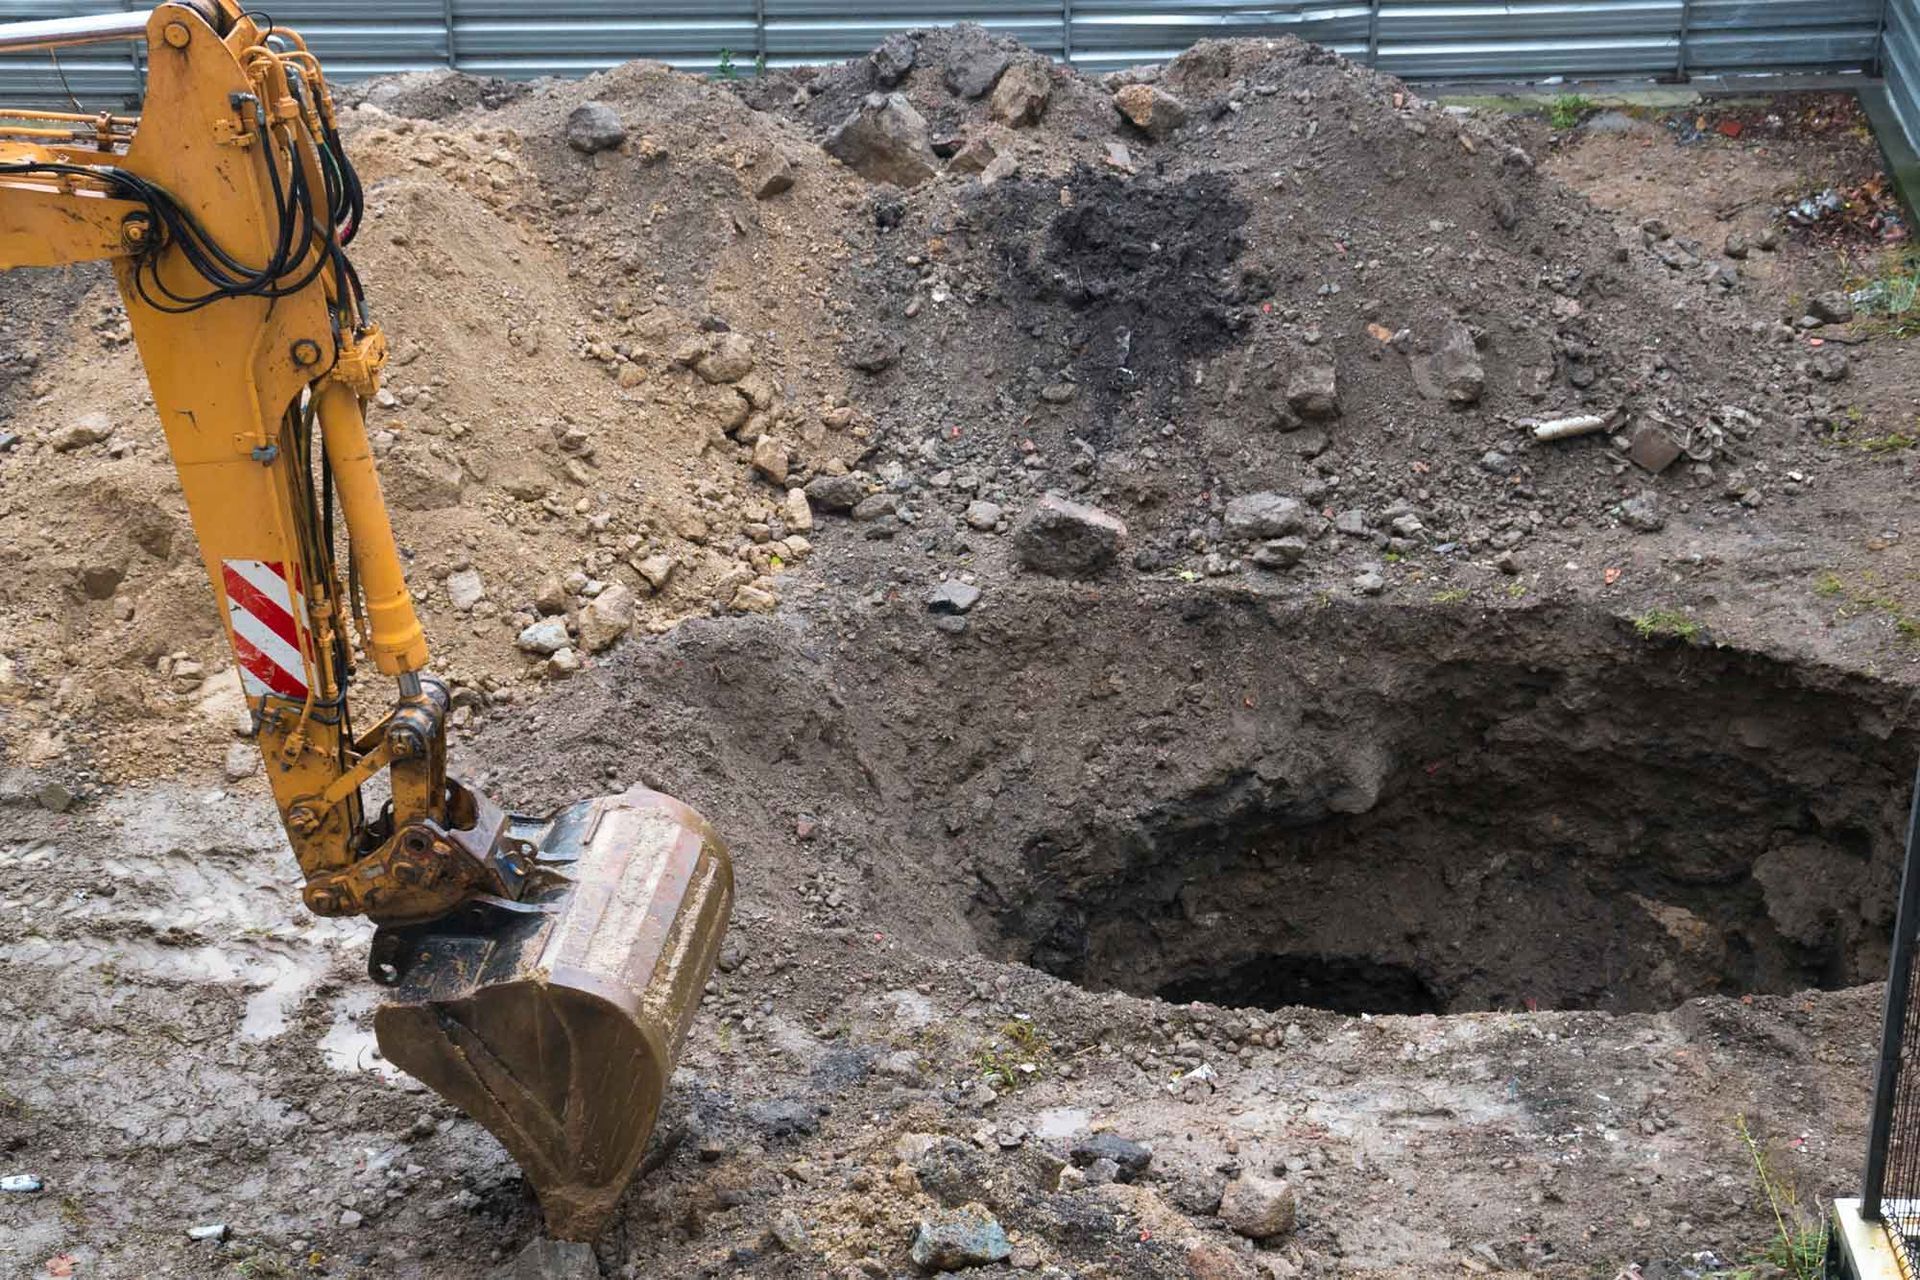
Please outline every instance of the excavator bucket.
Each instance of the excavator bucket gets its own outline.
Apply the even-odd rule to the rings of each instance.
[[[512,818],[508,838],[532,853],[529,889],[518,901],[483,900],[431,925],[381,931],[369,966],[392,998],[375,1012],[375,1031],[382,1054],[491,1129],[513,1155],[541,1201],[552,1237],[589,1241],[605,1227],[642,1158],[682,1044],[717,957],[731,906],[733,880],[726,850],[700,815],[673,799],[638,786],[624,794],[585,801],[545,819]]]

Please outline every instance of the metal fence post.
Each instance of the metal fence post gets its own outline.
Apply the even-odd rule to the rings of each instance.
[[[1366,65],[1370,68],[1377,69],[1379,60],[1379,35],[1380,15],[1382,0],[1371,0],[1370,6]]]
[[[1064,64],[1071,66],[1073,61],[1073,13],[1072,0],[1061,0],[1062,59]]]
[[[765,0],[755,0],[756,71],[766,66],[769,55],[769,44],[766,5]]]
[[[1907,833],[1904,864],[1884,1006],[1882,1038],[1871,1113],[1861,1215],[1867,1221],[1880,1221],[1896,1102],[1903,1083],[1910,1091],[1920,1083],[1901,1081],[1901,1065],[1912,990],[1916,937],[1920,932],[1920,806],[1920,774],[1917,774]]]
[[[1690,78],[1688,48],[1692,9],[1692,0],[1682,0],[1679,24],[1676,68],[1675,75],[1676,81],[1684,83]]]
[[[458,69],[458,58],[455,39],[456,18],[455,11],[455,0],[442,0],[443,20],[445,39],[445,59],[448,69]]]

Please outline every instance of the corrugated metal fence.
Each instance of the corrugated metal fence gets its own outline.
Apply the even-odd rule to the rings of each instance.
[[[864,52],[889,31],[973,19],[1090,71],[1167,58],[1202,37],[1295,34],[1412,80],[1482,77],[1516,80],[1555,76],[1665,76],[1709,72],[1872,69],[1884,64],[1911,134],[1920,139],[1920,0],[1285,0],[1261,5],[1222,0],[589,0],[283,0],[258,6],[304,33],[338,79],[444,65],[506,78],[582,74],[637,57],[659,58],[689,69],[714,69],[725,51],[742,71],[763,56],[772,65],[841,59]],[[60,102],[70,90],[84,102],[137,95],[140,71],[132,51],[109,47],[73,51],[56,66],[45,56],[0,60],[0,101]],[[0,21],[140,8],[130,0],[0,0]]]

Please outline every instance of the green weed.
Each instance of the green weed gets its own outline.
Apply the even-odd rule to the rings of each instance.
[[[1549,107],[1549,121],[1556,130],[1567,130],[1576,126],[1595,105],[1589,98],[1579,94],[1561,94],[1554,98]]]
[[[1745,1266],[1709,1274],[1717,1280],[1758,1280],[1762,1276],[1782,1276],[1789,1280],[1822,1280],[1824,1269],[1828,1232],[1816,1213],[1809,1215],[1801,1206],[1797,1192],[1789,1178],[1778,1171],[1768,1150],[1755,1136],[1743,1115],[1735,1117],[1735,1128],[1754,1165],[1755,1174],[1774,1221],[1774,1234]]]
[[[1459,603],[1468,599],[1470,592],[1464,588],[1450,588],[1434,592],[1431,598],[1434,604],[1452,604]]]
[[[1823,572],[1814,579],[1813,590],[1817,595],[1839,601],[1835,617],[1843,619],[1868,614],[1878,614],[1888,619],[1904,641],[1920,640],[1920,618],[1911,613],[1902,600],[1884,590],[1881,576],[1871,569],[1860,572],[1858,585],[1851,585],[1831,570]]]
[[[1517,580],[1508,584],[1506,588],[1506,593],[1510,599],[1520,599],[1527,594],[1528,586],[1523,582]]]
[[[717,69],[715,78],[726,81],[734,81],[738,75],[734,62],[732,50],[723,47],[719,52]]]
[[[1704,629],[1701,624],[1676,611],[1664,609],[1651,609],[1635,618],[1633,624],[1637,633],[1643,638],[1666,637],[1678,638],[1687,643],[1694,643],[1703,635]]]
[[[1052,1056],[1052,1047],[1029,1021],[1013,1020],[1003,1025],[994,1041],[982,1048],[976,1056],[976,1065],[987,1085],[1003,1092],[1017,1090],[1038,1076],[1041,1065]]]

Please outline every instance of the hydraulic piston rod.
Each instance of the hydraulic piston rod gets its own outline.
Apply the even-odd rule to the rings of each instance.
[[[12,52],[145,39],[151,10],[136,11],[0,24],[0,51]]]

